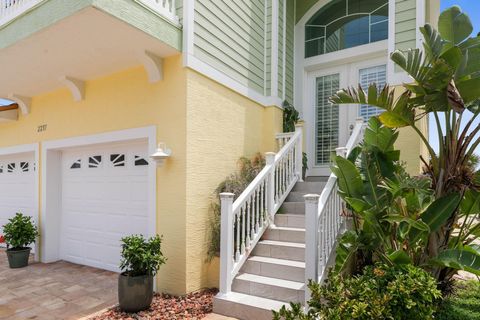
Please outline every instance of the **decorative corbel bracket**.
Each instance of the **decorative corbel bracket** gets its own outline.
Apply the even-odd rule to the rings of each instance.
[[[11,94],[7,97],[11,100],[17,103],[23,115],[26,115],[30,113],[31,107],[31,98],[15,94]]]
[[[163,80],[163,59],[152,53],[148,51],[144,51],[139,54],[139,59],[143,65],[148,75],[149,82],[154,83]]]
[[[60,78],[61,82],[68,87],[69,91],[70,90],[73,97],[74,101],[78,102],[84,100],[85,96],[85,82],[81,80],[66,76],[64,76]]]

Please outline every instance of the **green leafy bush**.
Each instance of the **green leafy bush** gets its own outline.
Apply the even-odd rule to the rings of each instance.
[[[35,242],[39,234],[38,230],[33,221],[32,217],[23,215],[22,213],[16,213],[16,215],[8,220],[9,222],[3,226],[4,236],[5,241],[9,247],[13,250],[20,249],[27,247],[31,244]]]
[[[457,281],[454,285],[453,293],[447,296],[442,302],[439,310],[437,313],[435,318],[439,320],[480,320],[480,283],[477,281]]]
[[[140,235],[133,235],[122,238],[122,253],[121,251],[122,258],[120,268],[124,274],[129,276],[156,275],[161,265],[165,264],[166,260],[161,250],[162,237],[157,235],[148,239]]]
[[[334,273],[323,287],[317,283],[310,282],[309,287],[311,291],[311,299],[308,303],[310,310],[306,315],[299,304],[292,304],[290,310],[284,307],[278,313],[274,312],[274,320],[284,319],[288,320],[292,319],[307,320],[321,319],[330,320],[358,319],[365,320],[381,320],[385,319],[406,320],[414,319],[419,320],[433,319],[433,315],[436,308],[436,304],[441,295],[436,286],[436,281],[426,272],[419,268],[409,265],[398,267],[389,267],[385,265],[379,265],[366,267],[362,275],[346,277]]]
[[[220,255],[220,248],[221,210],[219,200],[219,195],[224,192],[233,193],[236,199],[256,177],[265,166],[265,159],[263,155],[258,153],[251,159],[244,157],[240,158],[238,162],[238,171],[232,174],[219,184],[214,193],[214,199],[211,205],[212,217],[210,223],[210,239],[208,251],[208,259],[210,260]]]
[[[283,132],[294,132],[295,130],[295,126],[300,119],[299,117],[299,113],[289,102],[285,101],[283,103]]]

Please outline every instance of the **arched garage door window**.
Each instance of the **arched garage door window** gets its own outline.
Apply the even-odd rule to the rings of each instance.
[[[388,0],[333,0],[317,12],[307,23],[305,29],[305,52],[306,58],[379,41],[387,39],[388,35]]]

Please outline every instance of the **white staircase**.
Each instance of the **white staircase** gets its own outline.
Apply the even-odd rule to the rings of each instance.
[[[272,320],[272,310],[277,310],[291,302],[305,303],[309,298],[309,292],[305,285],[310,280],[323,281],[327,263],[334,249],[336,240],[344,225],[344,205],[337,192],[337,179],[333,174],[329,177],[316,177],[301,181],[302,130],[297,127],[296,133],[280,134],[277,138],[280,142],[280,151],[276,154],[268,153],[265,167],[241,195],[233,202],[234,195],[227,193],[221,194],[221,245],[220,268],[220,291],[214,300],[214,312],[220,314],[243,320]],[[337,149],[337,154],[345,156],[362,140],[364,128],[363,120],[359,120],[346,147]]]

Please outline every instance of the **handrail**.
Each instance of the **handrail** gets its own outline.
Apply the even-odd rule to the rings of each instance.
[[[220,194],[221,204],[221,241],[220,264],[220,294],[230,293],[232,281],[267,228],[274,220],[274,216],[297,181],[301,180],[302,164],[302,153],[303,135],[301,126],[297,126],[295,132],[276,136],[287,139],[277,154],[273,153],[266,153],[266,165],[234,202],[234,195],[230,193],[224,193]]]
[[[342,229],[346,228],[345,216],[341,214],[344,210],[344,204],[338,193],[337,177],[332,173],[320,195],[316,194],[310,194],[305,196],[305,224],[306,234],[305,269],[305,284],[307,285],[309,280],[321,282],[325,279],[327,264],[339,235],[343,233]],[[345,147],[337,148],[337,155],[347,158],[351,151],[362,141],[365,128],[364,120],[361,118],[356,121],[354,129]],[[310,293],[306,285],[305,296],[305,304],[310,298]]]

